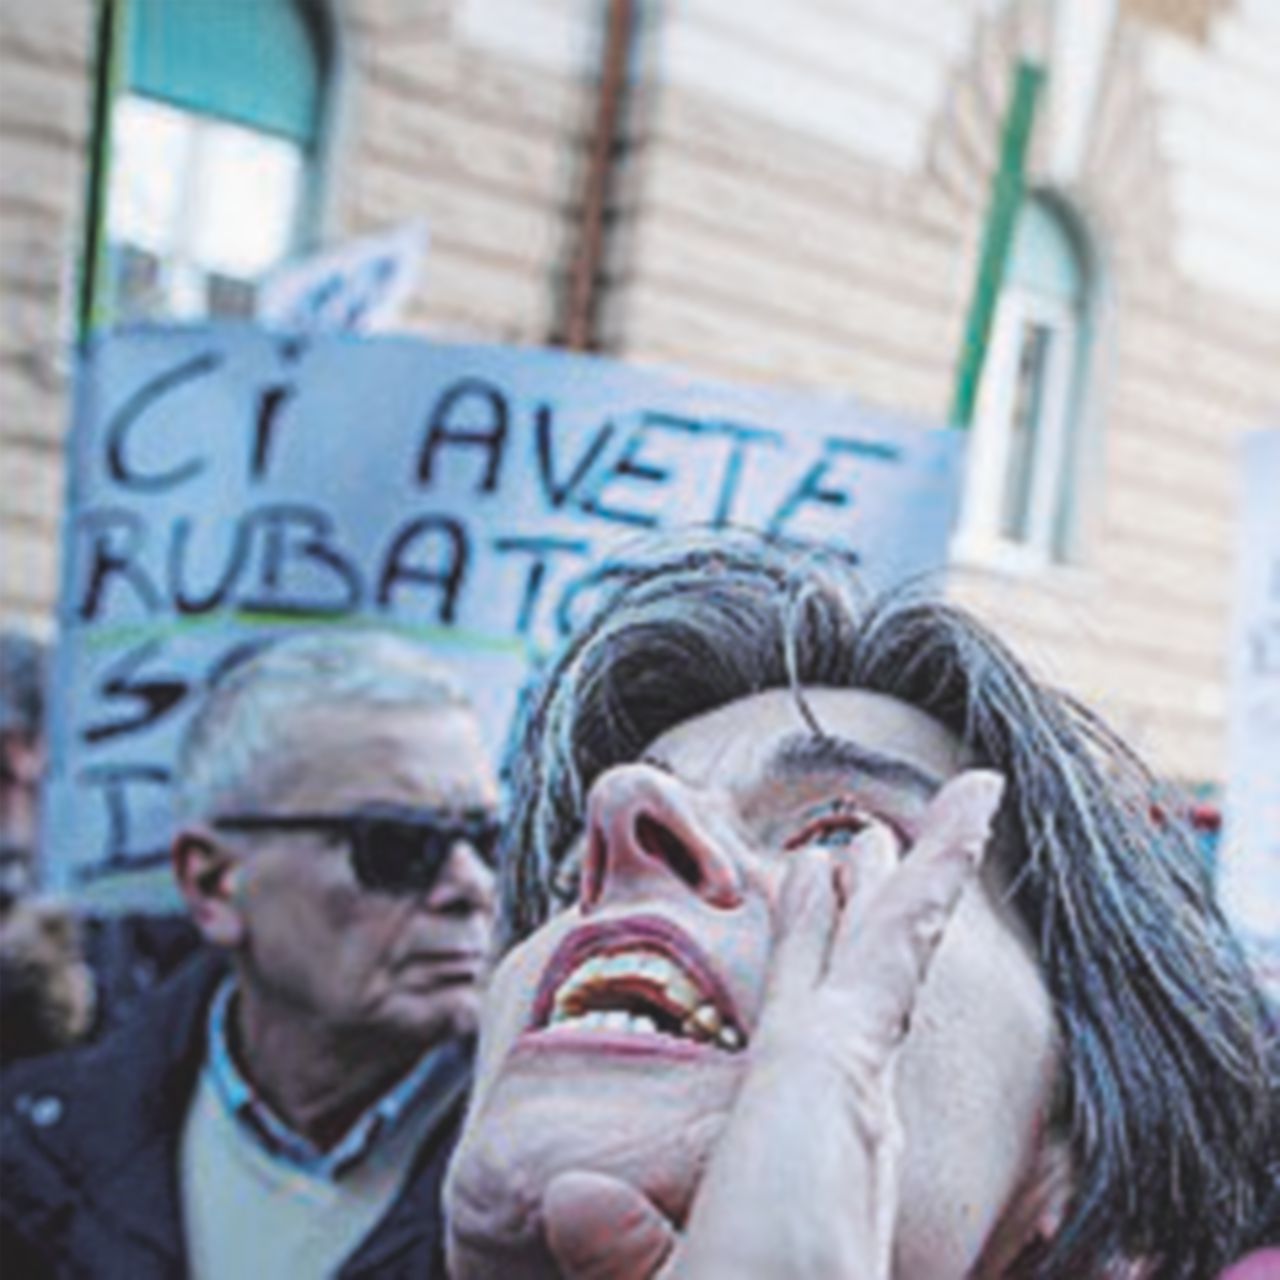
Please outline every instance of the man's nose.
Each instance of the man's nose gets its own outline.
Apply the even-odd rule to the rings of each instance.
[[[698,812],[698,800],[681,781],[649,765],[634,764],[614,768],[599,776],[588,797],[588,839],[580,889],[580,904],[585,912],[607,901],[671,893],[693,893],[711,906],[728,909],[742,903],[739,874],[727,837],[715,839]]]
[[[426,895],[426,905],[429,910],[443,914],[465,914],[492,909],[495,893],[495,875],[473,846],[465,840],[457,840],[453,844],[437,878]]]

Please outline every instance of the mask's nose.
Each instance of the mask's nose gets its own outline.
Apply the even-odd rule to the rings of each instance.
[[[580,904],[585,912],[607,901],[692,893],[711,906],[728,909],[742,904],[740,881],[733,850],[724,839],[713,839],[697,812],[697,800],[677,778],[643,763],[616,767],[599,776],[588,799],[588,839],[580,891]]]

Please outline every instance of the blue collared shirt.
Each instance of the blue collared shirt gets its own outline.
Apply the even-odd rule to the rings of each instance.
[[[216,991],[209,1010],[207,1063],[217,1098],[239,1125],[247,1131],[267,1154],[313,1177],[335,1180],[366,1158],[376,1145],[395,1129],[420,1098],[427,1097],[451,1073],[456,1060],[465,1050],[460,1040],[430,1049],[412,1070],[361,1115],[336,1145],[325,1152],[281,1121],[237,1067],[230,1049],[229,1018],[236,983],[228,977]]]

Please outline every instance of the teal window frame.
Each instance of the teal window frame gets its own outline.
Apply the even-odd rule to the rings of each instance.
[[[960,558],[1030,570],[1070,559],[1081,421],[1087,380],[1095,290],[1088,250],[1072,219],[1049,193],[1029,192],[1018,206],[1001,285],[994,304],[989,345],[975,396],[968,474],[956,549]],[[1034,385],[1027,385],[1028,339],[1050,346],[1049,353],[1033,371]],[[1010,486],[1014,468],[1019,468],[1023,488],[1011,496],[1015,514],[1011,520]],[[1025,437],[1024,409],[1031,403],[1033,440]]]
[[[209,212],[201,234],[191,216],[200,210],[184,206],[162,236],[153,230],[147,243],[129,241],[118,225],[108,226],[108,319],[191,318],[224,311],[218,299],[234,299],[236,315],[251,312],[256,284],[273,265],[293,253],[313,219],[320,147],[332,67],[332,30],[321,0],[123,0],[118,107],[138,101],[186,120],[193,142],[184,149],[185,162],[196,166],[182,178],[199,189],[212,134],[246,131],[262,140],[258,147],[288,148],[296,175],[286,192],[272,185],[276,208],[289,211],[279,246],[249,259],[262,265],[236,267],[230,276],[215,260],[203,262],[199,244],[208,242]],[[139,262],[155,280],[148,295],[133,295],[126,280],[136,281]],[[128,169],[125,153],[117,151],[116,168]]]

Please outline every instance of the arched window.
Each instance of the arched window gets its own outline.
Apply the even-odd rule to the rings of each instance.
[[[303,0],[255,0],[251,3],[205,0],[129,0],[123,63],[125,85],[113,114],[108,241],[114,320],[252,314],[257,280],[293,249],[307,199],[308,175],[316,155],[329,53],[316,11]]]
[[[1087,260],[1072,228],[1048,199],[1031,195],[1019,210],[1009,262],[995,312],[976,404],[960,533],[961,553],[1030,564],[1066,558],[1072,511],[1076,424],[1081,412],[1087,360],[1090,290]]]

